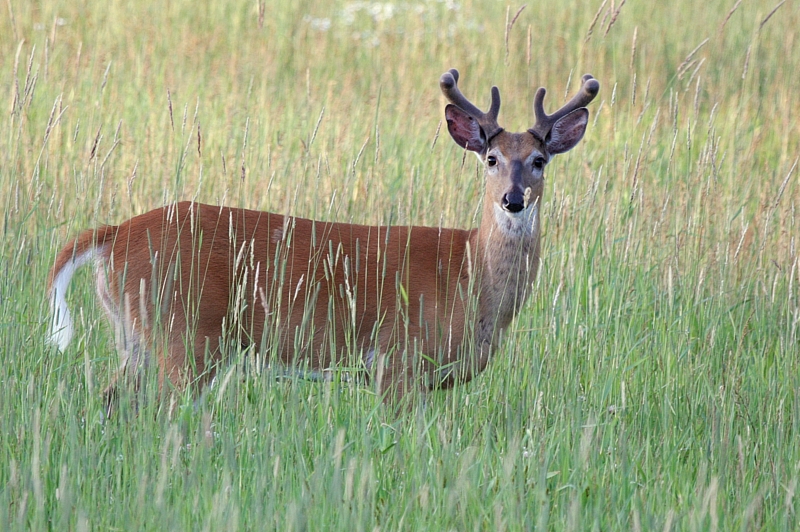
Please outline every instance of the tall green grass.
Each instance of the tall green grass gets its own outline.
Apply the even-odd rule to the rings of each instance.
[[[551,2],[521,6],[482,2],[188,2],[10,2],[0,17],[0,197],[4,197],[0,254],[0,529],[618,530],[784,530],[798,527],[796,492],[800,475],[800,265],[798,261],[800,108],[796,78],[800,71],[799,12],[791,2]],[[603,84],[583,143],[548,166],[543,225],[543,262],[534,293],[487,371],[469,385],[430,395],[426,405],[397,418],[386,411],[368,388],[349,383],[315,383],[226,368],[227,384],[213,388],[196,409],[186,397],[172,415],[159,403],[102,425],[100,393],[117,362],[112,335],[94,298],[91,275],[81,271],[70,294],[79,333],[64,354],[45,343],[49,311],[44,292],[48,269],[68,237],[97,223],[116,222],[176,199],[191,199],[345,222],[473,226],[483,190],[479,169],[442,132],[443,103],[437,78],[450,67],[460,68],[464,94],[481,104],[495,83],[503,96],[500,123],[514,131],[531,126],[533,94],[539,85],[548,87],[547,108],[556,106],[588,71]]]

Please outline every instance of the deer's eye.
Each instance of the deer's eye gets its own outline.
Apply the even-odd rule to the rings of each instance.
[[[532,166],[533,164],[533,168],[537,169],[541,169],[545,166],[546,160],[542,157],[536,157],[533,161]]]
[[[486,162],[489,167],[492,167],[496,166],[497,162],[497,160],[495,156],[489,155],[486,160]]]

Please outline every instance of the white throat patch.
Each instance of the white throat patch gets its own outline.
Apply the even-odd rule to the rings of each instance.
[[[496,203],[493,204],[494,212],[497,225],[504,234],[511,237],[518,237],[532,236],[538,228],[538,202],[529,205],[524,209],[517,213],[512,213],[505,210]]]

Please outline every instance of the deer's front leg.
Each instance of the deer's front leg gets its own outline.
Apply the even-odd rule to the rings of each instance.
[[[403,348],[400,352],[374,354],[372,360],[371,375],[376,387],[376,391],[387,406],[391,406],[400,411],[409,411],[418,400],[424,399],[428,389],[425,383],[425,379],[420,370],[413,361],[417,358]]]

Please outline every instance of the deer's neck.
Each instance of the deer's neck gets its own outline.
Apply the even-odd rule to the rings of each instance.
[[[526,300],[538,269],[540,225],[539,216],[539,201],[516,214],[509,214],[493,202],[485,202],[480,227],[473,235],[471,247],[476,250],[478,303],[480,327],[478,333],[493,346],[497,342],[499,335],[509,324]]]

